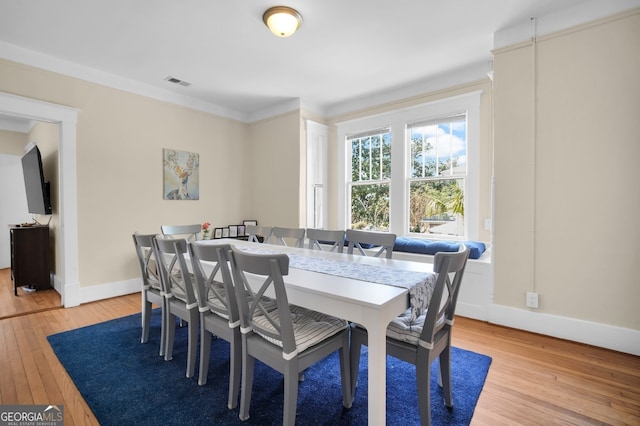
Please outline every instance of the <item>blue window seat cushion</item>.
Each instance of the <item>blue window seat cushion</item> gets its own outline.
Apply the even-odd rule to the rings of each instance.
[[[398,237],[396,240],[393,251],[433,255],[438,252],[457,252],[460,246],[460,242],[454,241],[447,241],[427,240],[414,238]],[[466,241],[462,242],[470,249],[469,259],[477,259],[486,251],[486,247],[484,243],[477,241]]]

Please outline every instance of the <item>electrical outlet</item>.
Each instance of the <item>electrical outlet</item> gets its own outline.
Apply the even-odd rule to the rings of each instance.
[[[485,219],[484,220],[484,230],[491,231],[491,219],[489,218]]]
[[[538,308],[538,293],[534,292],[527,292],[526,297],[526,306],[530,308]]]

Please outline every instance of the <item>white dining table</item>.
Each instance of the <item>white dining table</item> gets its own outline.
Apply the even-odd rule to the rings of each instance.
[[[368,425],[383,425],[386,421],[386,330],[390,321],[409,307],[409,296],[406,288],[366,281],[322,272],[300,269],[291,264],[288,275],[283,277],[290,303],[355,322],[365,327],[368,333]],[[377,267],[389,268],[399,271],[412,271],[432,275],[432,265],[423,263],[382,258],[378,258],[267,244],[261,244],[235,239],[215,239],[196,242],[199,244],[231,244],[241,248],[266,250],[297,256],[307,256],[312,258],[333,260]]]

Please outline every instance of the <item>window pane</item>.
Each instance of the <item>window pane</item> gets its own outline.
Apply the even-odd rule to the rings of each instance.
[[[382,143],[381,152],[382,156],[381,169],[381,179],[391,179],[391,133],[382,134]]]
[[[370,173],[370,180],[381,180],[381,140],[380,135],[375,135],[370,138],[370,160],[369,164],[371,172]]]
[[[464,236],[464,179],[436,179],[434,180],[419,180],[410,182],[410,215],[409,232],[417,233]]]
[[[448,123],[440,123],[438,127],[442,133],[438,139],[438,154],[440,161],[439,175],[444,176],[466,176],[466,170],[467,159],[466,150],[466,122],[455,121]]]
[[[351,176],[351,182],[357,182],[390,179],[391,161],[391,134],[386,130],[382,133],[369,134],[361,137],[354,137],[349,140],[351,144],[351,159],[352,163]]]
[[[408,126],[410,149],[411,172],[409,177],[418,178],[436,176],[465,176],[467,160],[466,147],[466,116],[462,115],[421,124],[416,124]]]
[[[368,229],[384,231],[389,231],[389,184],[367,184],[363,185],[351,185],[350,191],[351,209],[351,228],[356,229]]]
[[[424,177],[435,176],[436,160],[435,151],[433,143],[434,138],[429,135],[436,132],[435,126],[427,126],[429,127],[413,128],[410,129],[411,151],[412,168],[411,177],[415,178]]]

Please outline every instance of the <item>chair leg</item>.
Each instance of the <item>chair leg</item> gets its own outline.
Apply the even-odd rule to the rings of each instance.
[[[422,426],[431,426],[431,412],[430,408],[431,404],[430,397],[430,366],[428,353],[425,360],[419,358],[416,364],[416,379],[417,391],[419,406],[419,410]]]
[[[451,382],[451,359],[450,346],[447,346],[441,353],[439,359],[440,373],[442,384],[445,406],[450,408],[453,407],[452,389]]]
[[[170,361],[172,358],[173,345],[175,336],[176,320],[176,316],[168,311],[166,322],[166,327],[165,352],[164,357],[165,361]]]
[[[343,402],[343,406],[346,408],[351,408],[353,400],[352,391],[352,372],[350,364],[350,350],[348,350],[349,346],[349,335],[345,333],[343,340],[343,346],[339,350],[341,379]]]
[[[200,329],[200,354],[199,371],[198,384],[201,386],[205,385],[207,382],[209,364],[211,347],[211,333],[202,326]],[[201,322],[204,324],[204,321]]]
[[[363,341],[363,336],[358,332],[354,332],[352,328],[351,336],[350,349],[350,372],[351,380],[350,378],[351,393],[352,403],[355,398],[355,395],[357,384],[361,352]]]
[[[229,409],[233,409],[237,406],[238,394],[240,388],[240,384],[242,363],[240,358],[242,354],[241,338],[237,337],[232,337],[230,344],[230,375],[229,384],[228,407]]]
[[[188,352],[186,373],[186,377],[189,378],[193,377],[195,372],[195,368],[197,351],[199,320],[198,318],[199,316],[196,309],[191,309],[189,313],[188,330]]]
[[[245,346],[243,348],[242,377],[239,417],[241,421],[245,421],[249,419],[249,410],[252,390],[254,371],[254,358],[247,355]]]
[[[142,298],[142,313],[141,317],[142,321],[142,328],[141,343],[146,343],[148,342],[151,317],[151,303],[146,299],[144,290],[143,289]]]
[[[161,336],[159,354],[162,358],[164,356],[166,349],[166,339],[167,319],[168,311],[164,303],[161,307]]]
[[[296,358],[286,363],[284,377],[284,395],[283,418],[283,426],[294,426],[295,424],[297,404],[298,388],[298,364]]]

